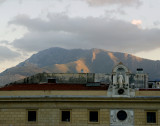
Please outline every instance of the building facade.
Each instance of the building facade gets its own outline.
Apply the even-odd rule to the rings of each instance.
[[[127,67],[126,67],[121,63],[114,67],[112,73],[110,74],[72,74],[72,76],[67,73],[65,78],[64,75],[53,74],[49,74],[43,73],[45,77],[40,74],[5,86],[0,88],[0,126],[147,126],[160,126],[160,89],[156,88],[148,88],[147,75],[143,73],[142,69],[139,69],[136,74],[132,74]],[[76,76],[74,80],[73,75]]]

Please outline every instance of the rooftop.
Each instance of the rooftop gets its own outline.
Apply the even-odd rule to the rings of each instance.
[[[0,88],[0,91],[4,91],[19,90],[106,90],[108,89],[108,85],[101,84],[100,86],[86,86],[86,84],[60,84],[47,83],[43,84],[17,84],[7,85],[3,87]]]

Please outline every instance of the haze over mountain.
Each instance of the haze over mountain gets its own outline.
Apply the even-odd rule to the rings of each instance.
[[[38,53],[31,56],[30,58],[14,67],[8,69],[1,73],[0,74],[0,84],[3,85],[26,77],[29,76],[33,75],[37,73],[47,72],[52,73],[76,73],[81,72],[82,68],[85,73],[111,73],[113,67],[120,62],[122,62],[129,68],[131,72],[135,73],[137,68],[143,68],[145,73],[149,73],[149,79],[152,80],[157,79],[155,78],[160,78],[160,61],[156,61],[145,59],[128,54],[124,53],[116,52],[112,52],[100,49],[91,49],[87,50],[79,49],[73,49],[69,50],[61,48],[53,47],[55,48],[51,48],[38,52]]]

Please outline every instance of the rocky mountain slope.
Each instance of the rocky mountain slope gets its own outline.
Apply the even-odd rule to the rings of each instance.
[[[33,75],[37,73],[47,72],[52,73],[75,73],[79,72],[83,69],[84,72],[97,73],[111,73],[113,66],[120,62],[122,62],[131,70],[129,71],[136,72],[137,67],[138,68],[143,68],[145,73],[149,73],[150,80],[153,80],[157,78],[160,78],[160,61],[156,61],[145,59],[128,54],[124,53],[105,51],[107,50],[95,49],[86,50],[80,49],[75,49],[69,50],[61,48],[57,48],[53,47],[55,48],[50,48],[46,50],[41,51],[38,53],[31,56],[30,58],[23,62],[12,68],[10,68],[1,73],[0,74],[0,85],[6,84],[14,81],[17,80],[24,78],[24,77]]]

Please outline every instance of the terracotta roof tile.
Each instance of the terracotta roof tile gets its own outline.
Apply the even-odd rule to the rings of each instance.
[[[139,91],[160,91],[160,89],[153,89],[149,88],[151,89],[139,89]]]
[[[48,83],[44,84],[16,84],[8,85],[4,87],[2,87],[1,86],[0,91],[15,90],[107,90],[108,88],[108,86],[107,85],[95,86],[91,87],[93,86],[88,87],[84,84],[55,84]]]

